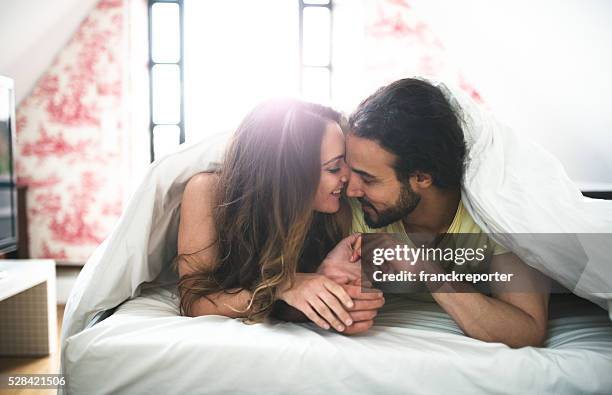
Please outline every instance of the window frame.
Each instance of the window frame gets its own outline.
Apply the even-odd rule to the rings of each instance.
[[[329,0],[327,4],[308,3],[303,0],[299,0],[299,78],[299,89],[300,93],[303,93],[303,75],[304,69],[327,69],[329,74],[328,87],[328,97],[331,102],[333,95],[332,85],[333,62],[332,56],[333,54],[333,0]],[[330,17],[329,36],[329,60],[327,65],[309,65],[304,63],[303,55],[304,49],[304,10],[307,8],[328,8]]]
[[[184,13],[184,5],[183,0],[148,0],[148,62],[149,84],[149,113],[150,159],[151,163],[155,160],[154,129],[157,126],[178,126],[179,130],[179,145],[185,142],[184,87],[184,25],[183,21]],[[157,62],[153,60],[153,35],[152,10],[154,5],[159,3],[177,4],[179,9],[179,59],[175,62]],[[179,98],[179,123],[154,123],[153,112],[153,69],[155,65],[177,65],[179,68]]]

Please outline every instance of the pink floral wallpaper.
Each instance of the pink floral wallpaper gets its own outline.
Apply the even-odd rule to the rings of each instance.
[[[126,147],[130,131],[129,102],[126,95],[129,85],[126,76],[129,68],[130,57],[127,52],[129,33],[126,22],[129,11],[125,0],[101,0],[91,12],[37,83],[34,89],[17,107],[17,139],[16,160],[17,182],[28,186],[27,200],[30,253],[33,258],[51,258],[63,261],[84,262],[109,233],[122,212],[132,157]]]
[[[451,83],[462,88],[478,102],[484,102],[478,90],[463,73],[461,67],[461,59],[453,59],[435,33],[408,0],[334,0],[334,96],[344,110],[349,111],[357,105],[360,101],[380,87],[401,78],[420,76]]]

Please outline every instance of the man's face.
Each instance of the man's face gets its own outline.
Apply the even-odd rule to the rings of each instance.
[[[384,149],[375,141],[359,137],[349,132],[346,141],[346,153],[347,163],[352,171],[347,190],[347,195],[358,199],[361,203],[366,224],[372,228],[384,227],[405,217],[415,209],[420,200],[420,196],[412,190],[407,180],[402,183],[397,179],[393,165],[395,161],[395,156]]]

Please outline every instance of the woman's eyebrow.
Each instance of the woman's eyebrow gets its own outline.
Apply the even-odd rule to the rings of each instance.
[[[339,155],[323,163],[322,166],[326,166],[325,165],[330,163],[336,160],[340,159],[344,157],[344,154],[340,154],[342,155]]]

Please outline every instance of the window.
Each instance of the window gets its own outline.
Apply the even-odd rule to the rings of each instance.
[[[182,31],[183,15],[183,0],[175,1],[149,1],[149,48],[150,90],[150,155],[151,161],[172,151],[185,141],[184,132],[183,53]]]
[[[323,0],[236,0],[214,1],[190,0],[149,0],[149,11],[151,116],[151,160],[174,150],[182,143],[197,141],[208,135],[233,131],[244,116],[255,104],[270,97],[287,96],[300,96],[308,100],[325,103],[331,101],[331,44],[332,2]]]

